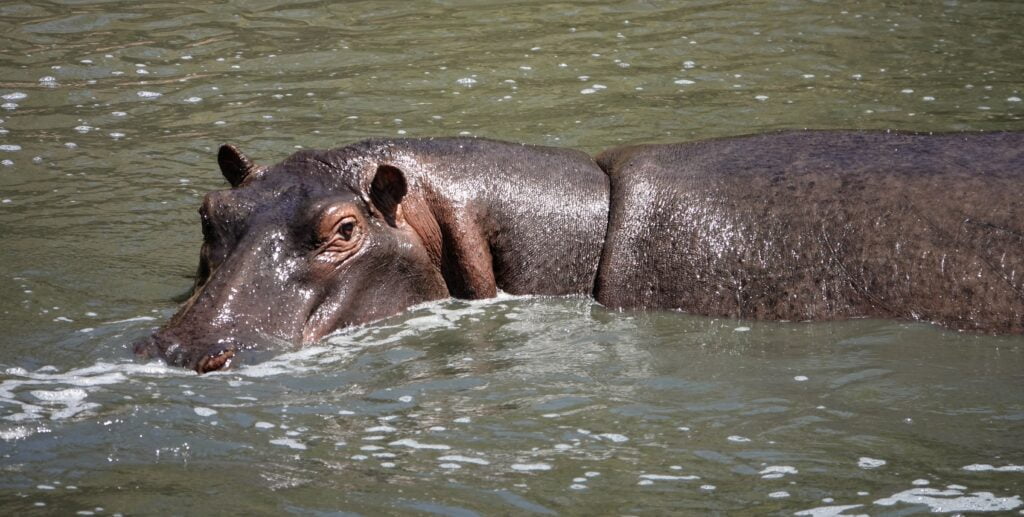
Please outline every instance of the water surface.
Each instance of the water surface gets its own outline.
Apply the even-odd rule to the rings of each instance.
[[[298,148],[338,146],[368,137],[472,135],[596,151],[622,143],[669,142],[805,127],[939,131],[1024,129],[1024,4],[1016,2],[618,2],[191,2],[186,5],[108,1],[11,1],[0,4],[0,436],[0,512],[165,514],[172,512],[411,514],[667,514],[728,513],[895,514],[935,511],[1021,512],[1024,483],[1024,340],[949,332],[924,324],[868,320],[814,324],[717,320],[674,313],[618,313],[581,299],[519,298],[431,303],[379,324],[346,332],[304,350],[265,350],[236,370],[203,377],[130,357],[127,344],[167,318],[192,282],[200,237],[196,208],[203,192],[224,187],[213,160],[217,145],[233,141],[262,163],[280,160]]]

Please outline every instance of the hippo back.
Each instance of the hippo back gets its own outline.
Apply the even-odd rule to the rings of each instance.
[[[607,151],[596,159],[612,180],[609,226],[595,288],[597,301],[618,308],[660,307],[716,316],[794,320],[812,320],[869,316],[921,319],[960,328],[1000,332],[1024,332],[1024,151],[1024,133],[998,133],[925,135],[901,133],[806,131],[712,140],[685,144],[624,147]]]

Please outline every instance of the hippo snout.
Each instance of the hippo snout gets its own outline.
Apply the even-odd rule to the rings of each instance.
[[[230,337],[211,340],[193,340],[186,342],[168,334],[158,332],[133,344],[134,354],[144,358],[161,358],[171,365],[196,370],[199,374],[228,368],[240,347],[236,340]]]

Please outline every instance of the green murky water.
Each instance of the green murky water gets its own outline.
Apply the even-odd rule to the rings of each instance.
[[[790,324],[713,320],[672,313],[616,314],[586,300],[513,298],[432,304],[300,351],[267,353],[234,371],[202,377],[131,358],[126,345],[166,318],[191,284],[200,236],[195,211],[202,192],[223,187],[212,158],[217,145],[230,140],[264,162],[277,161],[299,147],[331,147],[373,136],[473,135],[597,151],[620,143],[676,141],[802,127],[934,130],[1024,130],[1024,4],[1017,2],[484,2],[220,2],[13,1],[0,5],[0,514],[122,514],[216,513],[517,515],[542,514],[904,514],[931,511],[1020,513],[1024,501],[1024,340],[965,335],[918,324],[867,320],[829,324]]]

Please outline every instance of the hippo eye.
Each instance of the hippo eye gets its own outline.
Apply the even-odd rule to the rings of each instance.
[[[339,237],[344,240],[347,241],[351,239],[355,228],[355,221],[345,221],[339,226],[338,233]]]

